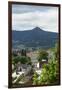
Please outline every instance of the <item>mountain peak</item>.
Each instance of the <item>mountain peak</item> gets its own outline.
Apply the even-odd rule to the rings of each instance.
[[[34,29],[38,29],[41,30],[39,27],[35,27]]]
[[[38,27],[36,27],[32,30],[39,31],[44,31]]]

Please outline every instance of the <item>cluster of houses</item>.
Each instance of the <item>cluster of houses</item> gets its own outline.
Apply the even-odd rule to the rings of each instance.
[[[30,57],[31,59],[32,65],[23,64],[22,65],[19,61],[16,67],[16,72],[17,76],[19,73],[21,75],[22,74],[26,75],[29,74],[30,70],[31,71],[33,65],[33,70],[37,71],[35,72],[39,72],[39,71],[42,67],[44,63],[48,63],[48,61],[44,59],[43,58],[41,63],[39,63],[39,61],[37,59],[37,52],[28,52],[30,53],[26,52],[24,53],[23,49],[22,52],[21,50],[17,50],[17,49],[13,51],[13,54],[16,55],[20,55],[21,57],[21,51],[23,54]],[[12,70],[14,68],[13,64],[12,66]]]

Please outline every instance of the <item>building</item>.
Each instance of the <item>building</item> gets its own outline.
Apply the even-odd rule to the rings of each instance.
[[[27,75],[31,70],[31,65],[24,64],[20,64],[20,61],[17,65],[16,70],[16,74],[22,74]]]

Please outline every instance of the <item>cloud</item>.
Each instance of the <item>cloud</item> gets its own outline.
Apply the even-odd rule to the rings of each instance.
[[[39,11],[48,11],[46,10],[51,9],[51,7],[50,7],[46,6],[48,7],[43,6],[39,6],[27,5],[14,5],[13,3],[12,8],[12,13],[26,13],[30,11],[30,12]],[[55,7],[52,7],[52,9],[53,8]]]
[[[46,30],[47,31],[58,32],[58,8],[57,7],[51,8],[53,7],[49,8],[48,8],[45,10],[44,11],[40,9],[40,11],[38,7],[38,9],[34,9],[34,10],[33,12],[30,7],[30,12],[28,9],[28,12],[22,13],[21,14],[19,10],[19,13],[15,12],[17,13],[12,13],[12,29],[15,30],[29,30],[36,27],[37,26],[41,28],[42,29]],[[34,8],[34,7],[35,6],[31,7]]]

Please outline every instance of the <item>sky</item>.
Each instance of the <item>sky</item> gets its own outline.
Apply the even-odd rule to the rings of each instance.
[[[58,32],[58,7],[44,6],[40,6],[26,5],[19,5],[13,4],[12,7],[12,30],[22,31],[27,30],[31,30],[36,27],[39,27],[41,29],[45,30],[45,31]]]

